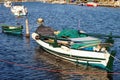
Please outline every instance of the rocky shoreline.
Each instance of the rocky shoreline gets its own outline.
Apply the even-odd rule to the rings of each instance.
[[[41,2],[45,3],[58,4],[69,4],[78,5],[82,3],[86,4],[88,2],[82,2],[78,1],[72,2],[61,1],[57,1],[49,0],[51,1],[47,0],[48,1],[42,0],[36,0],[38,1],[34,0],[28,0],[30,1],[25,0],[27,1],[21,1],[23,2]],[[120,1],[109,1],[105,2],[97,2],[98,6],[107,7],[120,7]],[[1,4],[4,2],[0,1],[0,5]],[[20,1],[16,1],[19,2],[20,2]]]
[[[82,3],[86,4],[88,2],[77,1],[77,0],[73,2],[68,2],[64,0],[58,0],[60,1],[56,0],[50,0],[44,1],[46,0],[42,0],[40,1],[46,3],[59,4],[71,4],[78,5]],[[110,7],[120,7],[120,1],[101,1],[99,2],[95,2],[99,5],[97,6]]]

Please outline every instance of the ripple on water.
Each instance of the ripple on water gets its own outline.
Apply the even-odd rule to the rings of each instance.
[[[5,35],[7,34],[2,33],[2,29],[0,28],[0,57],[0,80],[72,80],[107,80],[109,79],[107,74],[101,74],[106,71],[95,68],[89,67],[87,71],[85,68],[87,67],[80,65],[81,66],[76,66],[76,65],[49,54],[41,50],[37,47],[38,45],[31,37],[30,40],[29,40],[25,38],[25,18],[17,18],[9,11],[11,10],[4,7],[5,6],[0,6],[0,24],[3,24],[16,25],[17,22],[21,23],[24,27],[23,32],[23,36]],[[36,23],[37,18],[42,17],[45,21],[45,25],[47,25],[56,29],[60,30],[66,28],[70,28],[81,29],[87,32],[92,33],[98,33],[109,34],[110,32],[114,32],[112,33],[118,35],[120,34],[119,24],[120,18],[120,13],[119,8],[112,8],[100,7],[92,8],[84,6],[71,5],[47,4],[49,3],[31,2],[33,3],[25,2],[27,3],[23,3],[28,9],[29,14],[28,15],[30,30],[30,34],[35,31],[38,25]],[[120,66],[119,62],[115,60],[114,65],[114,70],[115,72],[120,70],[119,66]],[[112,76],[114,80],[118,80],[120,78],[119,75],[114,75]],[[115,47],[119,47],[119,39],[117,39],[115,43]],[[117,48],[117,58],[119,58],[119,52],[120,48]],[[99,72],[100,74],[92,74],[92,72]],[[60,70],[60,72],[55,72],[51,70]],[[80,20],[80,25],[79,23]]]

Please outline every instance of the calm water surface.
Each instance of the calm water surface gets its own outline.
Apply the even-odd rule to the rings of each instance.
[[[120,78],[120,61],[116,59],[115,59],[113,68],[115,73],[109,77],[108,76],[105,72],[105,71],[99,69],[88,67],[88,69],[87,70],[85,66],[79,66],[79,67],[68,62],[60,59],[47,53],[40,49],[39,45],[30,37],[28,40],[25,36],[25,18],[17,18],[11,13],[10,9],[6,8],[1,4],[0,5],[0,24],[16,25],[16,23],[20,23],[24,25],[23,36],[18,36],[3,34],[1,28],[0,29],[0,80],[113,80],[119,80]],[[30,34],[35,31],[38,25],[36,23],[37,18],[42,17],[45,21],[45,25],[47,25],[59,30],[66,28],[70,28],[81,29],[89,33],[97,33],[108,34],[112,31],[114,35],[119,35],[120,33],[120,8],[116,8],[98,7],[95,8],[82,6],[72,5],[67,5],[51,4],[36,2],[33,2],[29,3],[21,3],[23,4],[27,7],[29,12],[28,17],[29,20]],[[117,51],[116,58],[120,59],[120,39],[115,39],[115,47]]]

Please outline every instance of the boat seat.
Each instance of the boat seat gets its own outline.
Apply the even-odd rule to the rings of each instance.
[[[82,37],[80,38],[69,38],[70,40],[74,42],[77,42],[80,41],[78,42],[83,41],[101,41],[96,38],[90,37]]]

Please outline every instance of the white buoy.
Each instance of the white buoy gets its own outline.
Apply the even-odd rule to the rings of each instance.
[[[29,38],[30,37],[29,28],[29,23],[27,17],[25,23],[26,21],[26,37]]]
[[[44,23],[44,20],[42,18],[38,18],[37,21],[38,24],[40,25]]]

